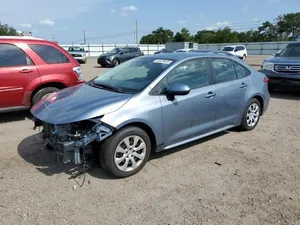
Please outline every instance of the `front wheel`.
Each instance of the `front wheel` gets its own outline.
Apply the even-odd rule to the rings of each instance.
[[[243,115],[242,122],[241,127],[240,125],[241,130],[248,131],[253,130],[257,125],[259,121],[261,113],[261,107],[260,102],[256,99],[255,98],[251,100],[246,109]]]
[[[116,66],[120,64],[120,63],[118,59],[114,59],[112,62],[113,66]]]
[[[58,88],[54,87],[47,87],[45,88],[44,88],[38,91],[33,97],[32,101],[32,105],[34,105],[38,102],[43,98],[50,94],[59,90]]]
[[[246,60],[246,55],[244,54],[242,58],[242,60]]]
[[[143,130],[137,127],[128,127],[121,130],[106,140],[104,142],[101,146],[100,155],[100,161],[104,169],[105,169],[114,176],[119,178],[123,178],[131,176],[139,172],[144,166],[148,160],[151,150],[151,142],[149,137],[147,133]]]

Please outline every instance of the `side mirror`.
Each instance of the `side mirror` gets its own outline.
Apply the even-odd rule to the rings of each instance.
[[[273,54],[274,57],[278,57],[279,55],[279,53],[277,53]]]
[[[121,52],[118,54],[122,55],[125,53]]]
[[[238,52],[240,50],[235,49],[234,52]]]
[[[173,84],[169,86],[166,92],[167,98],[172,101],[176,95],[186,95],[190,93],[190,89],[189,86],[188,86],[184,84]]]

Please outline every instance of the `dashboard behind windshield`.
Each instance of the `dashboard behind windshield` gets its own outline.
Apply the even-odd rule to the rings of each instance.
[[[140,57],[128,61],[121,64],[117,66],[112,69],[107,71],[93,80],[94,85],[104,85],[108,86],[113,87],[119,90],[119,92],[126,93],[137,93],[144,89],[147,86],[165,70],[175,62],[172,60],[162,59],[151,57]]]

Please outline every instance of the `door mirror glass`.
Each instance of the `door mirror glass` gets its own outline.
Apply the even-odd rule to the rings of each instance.
[[[125,53],[122,51],[118,54],[123,55]]]
[[[168,87],[167,91],[167,95],[169,100],[173,100],[174,98],[174,96],[179,95],[185,95],[189,94],[190,90],[190,87],[188,85],[182,84],[172,84]]]

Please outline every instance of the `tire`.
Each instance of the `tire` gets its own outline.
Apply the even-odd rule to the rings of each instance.
[[[102,65],[101,63],[101,67],[106,68],[106,65]]]
[[[244,131],[248,131],[252,130],[256,127],[259,122],[261,113],[262,111],[260,102],[255,98],[251,100],[246,109],[243,115],[242,122],[240,126],[240,130]],[[258,116],[253,118],[253,119],[257,118],[255,123],[249,124],[251,121],[250,122],[248,121],[247,123],[248,113],[251,107],[253,111],[257,106],[257,110],[254,111],[258,113],[252,113],[252,115],[256,115]],[[254,122],[253,120],[252,122]]]
[[[151,142],[149,137],[147,133],[143,130],[137,127],[128,127],[119,131],[112,136],[105,140],[101,146],[99,154],[101,164],[104,169],[108,172],[115,177],[119,178],[123,178],[131,176],[139,172],[144,166],[148,161],[151,150]],[[136,144],[137,148],[144,143],[144,147],[137,151],[134,151],[132,145],[134,140],[137,141]],[[126,145],[124,140],[128,140],[130,146],[130,150]],[[135,168],[132,167],[133,161],[137,164]],[[133,155],[143,156],[143,160],[137,157]],[[126,168],[122,170],[121,166],[124,166],[127,162]],[[121,151],[117,152],[118,147]],[[116,161],[119,159],[119,162]]]
[[[34,105],[38,102],[44,97],[48,94],[52,93],[59,90],[58,88],[52,87],[48,87],[44,88],[40,90],[36,93],[35,94],[33,97],[32,101],[32,105]]]
[[[116,66],[120,64],[120,63],[118,59],[114,59],[112,62],[113,66]]]
[[[244,54],[242,58],[242,60],[246,60],[246,55]]]

